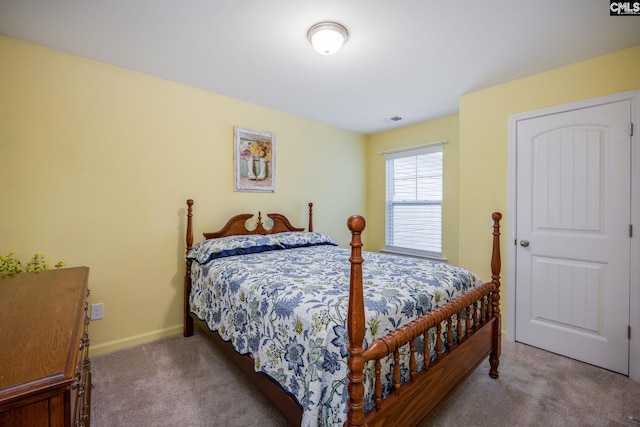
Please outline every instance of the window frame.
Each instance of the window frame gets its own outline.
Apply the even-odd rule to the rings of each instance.
[[[443,218],[442,211],[444,196],[444,145],[447,141],[435,142],[437,143],[426,144],[422,146],[385,152],[381,152],[385,158],[385,247],[380,251],[383,252],[432,259],[445,262],[442,251],[443,247]],[[441,195],[440,200],[427,199],[423,200],[405,201],[396,201],[390,200],[390,187],[395,181],[395,177],[390,175],[395,171],[390,171],[389,165],[391,161],[401,158],[415,157],[436,153],[441,153],[441,162],[440,189]],[[400,205],[440,205],[439,238],[440,248],[440,252],[393,245],[389,245],[393,223],[393,206]]]

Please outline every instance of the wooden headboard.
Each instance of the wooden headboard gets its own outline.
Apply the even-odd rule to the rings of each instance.
[[[269,229],[265,228],[262,219],[261,212],[259,212],[255,228],[251,229],[247,229],[247,221],[255,215],[251,214],[241,214],[233,216],[220,230],[213,232],[206,232],[202,234],[207,239],[217,238],[235,235],[272,234],[275,233],[292,231],[301,232],[306,229],[293,226],[286,216],[278,213],[271,213],[266,215],[273,221],[273,225]],[[186,249],[187,253],[193,248],[193,226],[192,221],[194,200],[190,199],[187,202],[187,220]],[[313,231],[313,203],[308,203],[308,232]]]
[[[284,215],[271,213],[266,215],[273,220],[273,226],[266,230],[262,221],[261,212],[258,215],[256,227],[250,230],[246,226],[247,221],[255,215],[251,214],[240,214],[233,217],[228,221],[222,229],[212,232],[203,233],[204,237],[208,239],[237,235],[268,234],[291,231],[304,231],[305,228],[294,227]]]

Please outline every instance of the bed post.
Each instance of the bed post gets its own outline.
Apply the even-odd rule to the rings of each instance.
[[[190,315],[189,297],[191,290],[191,260],[186,258],[186,269],[184,281],[184,324],[183,335],[186,337],[193,335],[193,320]],[[192,209],[194,202],[191,198],[186,201],[187,205],[187,219],[186,242],[186,255],[192,249],[193,243]]]
[[[492,351],[490,357],[490,376],[497,379],[499,375],[498,369],[501,352],[501,325],[500,302],[500,275],[501,265],[500,242],[500,222],[502,215],[498,212],[492,213],[493,225],[493,242],[491,263],[492,281],[495,285],[495,291],[491,293],[491,300],[493,315],[495,319],[492,339]]]
[[[362,276],[362,265],[363,261],[361,248],[362,248],[361,234],[365,227],[365,219],[361,216],[351,216],[346,223],[352,234],[351,245],[351,256],[349,260],[351,264],[350,277],[350,290],[348,308],[348,332],[349,344],[348,348],[349,354],[347,361],[348,369],[348,410],[345,425],[350,426],[365,426],[364,395],[363,374],[365,362],[363,355],[363,345],[365,330],[365,317]]]
[[[313,214],[312,211],[313,207],[313,203],[309,201],[308,206],[309,210],[308,219],[308,232],[312,232],[313,230],[313,223],[312,218]]]

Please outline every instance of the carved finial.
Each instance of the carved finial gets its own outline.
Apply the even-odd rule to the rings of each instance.
[[[358,215],[355,215],[348,218],[347,224],[348,228],[353,232],[362,232],[364,229],[366,224],[365,220],[362,216]]]
[[[259,210],[258,215],[257,222],[256,227],[256,228],[261,226],[262,224],[263,226],[262,220],[261,213]]]
[[[194,202],[191,198],[186,201],[188,207],[187,208],[187,220],[186,243],[186,249],[187,253],[190,251],[193,245],[193,234],[192,215],[193,217],[192,209]]]

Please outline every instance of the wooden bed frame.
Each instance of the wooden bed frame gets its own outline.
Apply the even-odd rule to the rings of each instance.
[[[501,351],[500,278],[501,261],[500,254],[500,221],[502,214],[495,212],[493,216],[493,244],[491,262],[492,280],[374,341],[364,350],[365,320],[362,273],[362,247],[361,234],[365,227],[365,219],[360,216],[351,216],[346,223],[352,234],[350,263],[351,267],[348,318],[349,355],[348,360],[348,411],[345,426],[408,426],[419,425],[429,418],[473,371],[489,355],[491,378],[498,378],[499,359]],[[221,339],[217,332],[209,330],[206,323],[190,312],[189,299],[191,288],[191,261],[187,259],[184,285],[184,336],[192,336],[195,324],[213,339],[281,413],[291,426],[299,426],[302,419],[302,409],[295,399],[266,375],[254,372],[253,357],[236,353],[231,343]],[[255,229],[248,230],[245,223],[254,215],[244,214],[233,216],[218,232],[204,233],[206,239],[235,235],[262,234],[305,230],[293,226],[285,216],[280,214],[268,214],[274,225],[266,230],[259,212]],[[399,363],[393,363],[394,392],[385,398],[381,399],[380,360],[391,354],[397,362],[402,345],[410,345],[410,381],[401,385]],[[436,331],[435,360],[424,359],[425,369],[416,373],[415,340],[423,335],[425,344],[431,328]],[[371,360],[376,364],[376,407],[364,413],[364,366]],[[187,206],[186,252],[193,248],[193,200],[188,199]],[[313,231],[312,218],[312,203],[309,203],[309,220],[308,231]],[[458,315],[465,310],[465,316]],[[427,356],[431,351],[423,351]]]

